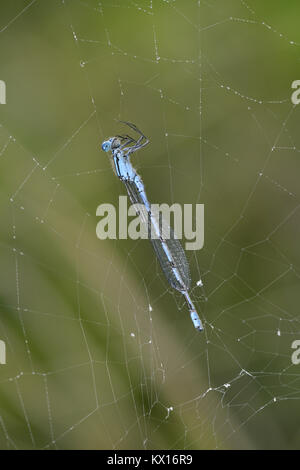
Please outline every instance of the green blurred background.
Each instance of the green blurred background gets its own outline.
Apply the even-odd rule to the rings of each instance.
[[[300,337],[299,310],[299,150],[299,108],[291,104],[291,83],[299,78],[299,0],[263,2],[259,0],[76,0],[28,1],[15,0],[0,3],[0,79],[7,83],[7,104],[0,106],[0,212],[1,216],[0,335],[7,348],[7,365],[0,365],[0,448],[123,449],[299,448],[300,366],[291,363],[291,343]],[[151,202],[205,203],[205,247],[199,252],[188,252],[193,281],[192,295],[204,321],[205,331],[200,335],[194,330],[181,297],[168,288],[148,241],[116,240],[99,241],[96,237],[96,207],[102,203],[116,204],[124,189],[113,173],[108,157],[99,149],[103,139],[125,130],[115,119],[134,121],[152,142],[133,159],[142,176]],[[202,278],[203,287],[196,284]]]

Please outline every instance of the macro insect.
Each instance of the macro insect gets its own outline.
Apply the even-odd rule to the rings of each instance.
[[[137,212],[140,217],[142,222],[148,228],[148,233],[153,235],[149,237],[164,274],[169,283],[173,288],[182,293],[186,300],[194,327],[199,331],[203,331],[203,326],[189,293],[191,282],[189,265],[184,251],[178,239],[175,238],[173,229],[164,221],[161,221],[152,210],[146,194],[144,184],[140,176],[136,171],[131,162],[131,154],[144,147],[149,143],[149,139],[132,123],[124,121],[120,121],[134,131],[139,135],[138,139],[135,139],[129,135],[117,135],[106,140],[102,144],[102,150],[111,153],[116,174],[125,186],[132,204],[145,209]]]

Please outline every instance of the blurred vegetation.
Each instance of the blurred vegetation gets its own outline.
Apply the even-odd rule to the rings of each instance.
[[[101,0],[54,0],[50,2],[15,0],[1,3],[0,37],[1,79],[7,83],[7,105],[0,105],[0,211],[1,215],[0,336],[7,345],[7,364],[0,366],[0,448],[115,448],[119,449],[146,448],[299,448],[298,412],[300,393],[299,366],[291,364],[291,342],[299,337],[299,148],[299,110],[291,105],[291,83],[299,78],[299,1],[173,0]],[[116,118],[135,122],[151,140],[151,145],[134,157],[152,202],[205,203],[205,248],[189,255],[193,280],[192,293],[205,324],[205,332],[199,336],[194,330],[181,296],[171,292],[161,273],[148,242],[96,239],[96,207],[103,202],[115,204],[125,189],[112,172],[108,157],[99,149],[102,139],[125,131]],[[195,284],[201,277],[203,288]]]

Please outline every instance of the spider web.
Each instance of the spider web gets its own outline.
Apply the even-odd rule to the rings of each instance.
[[[7,85],[7,104],[1,106],[0,151],[1,197],[1,303],[0,337],[6,344],[8,364],[0,366],[0,448],[196,449],[217,448],[298,448],[299,434],[297,416],[300,394],[299,366],[291,364],[292,342],[299,337],[299,152],[299,109],[291,103],[291,83],[298,78],[299,39],[297,2],[273,1],[272,8],[257,0],[134,0],[68,0],[47,2],[14,0],[1,6],[1,77]],[[112,172],[108,159],[100,150],[101,141],[121,131],[117,118],[134,122],[151,139],[151,144],[134,157],[151,202],[205,203],[205,245],[201,251],[188,253],[193,281],[191,293],[205,327],[203,334],[195,332],[182,297],[169,287],[147,241],[117,240],[100,241],[96,237],[96,207],[105,201],[116,205],[125,189]]]

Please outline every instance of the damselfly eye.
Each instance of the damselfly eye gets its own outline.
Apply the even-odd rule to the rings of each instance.
[[[109,152],[107,151],[111,150],[111,142],[110,140],[108,141],[104,141],[102,144],[102,150],[106,152]]]

